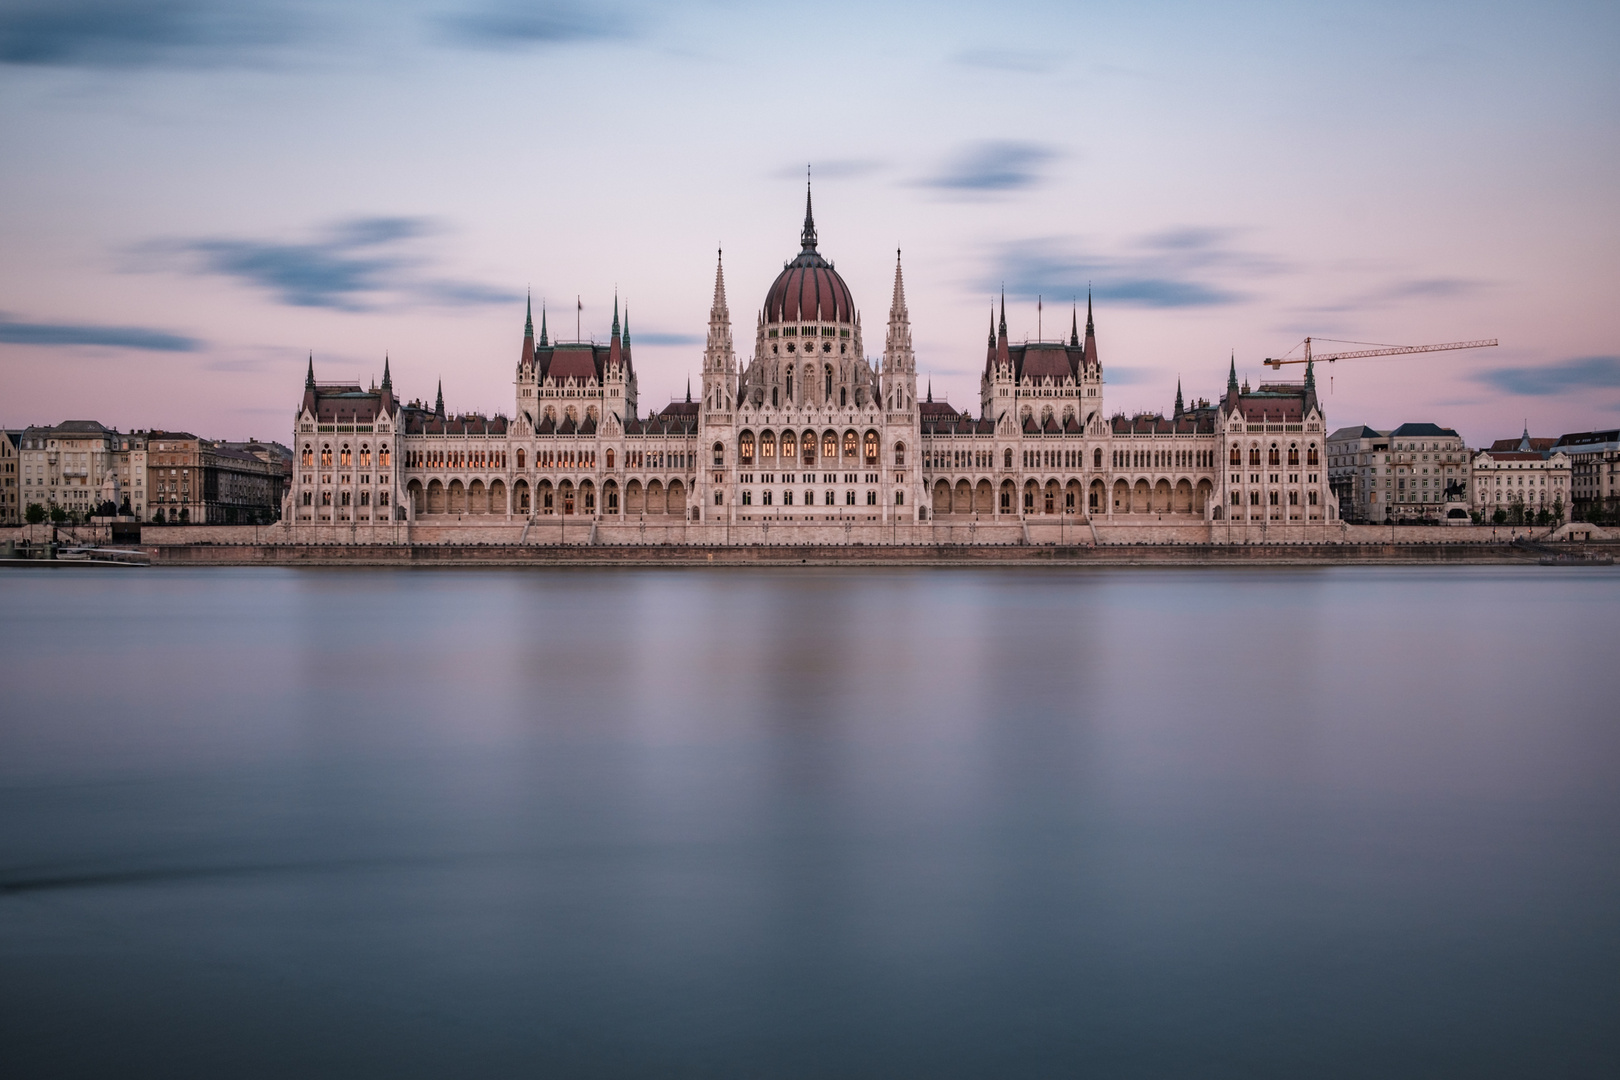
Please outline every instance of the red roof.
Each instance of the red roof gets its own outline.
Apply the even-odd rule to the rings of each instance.
[[[805,252],[788,264],[772,285],[765,300],[765,318],[771,322],[821,321],[850,323],[854,321],[854,304],[849,288],[829,263],[813,252]]]

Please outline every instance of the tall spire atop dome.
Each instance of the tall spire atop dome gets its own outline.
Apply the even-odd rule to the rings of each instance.
[[[806,212],[805,219],[801,235],[801,246],[804,251],[811,252],[815,251],[817,246],[817,235],[813,219],[811,188],[809,177],[809,167],[807,167]]]

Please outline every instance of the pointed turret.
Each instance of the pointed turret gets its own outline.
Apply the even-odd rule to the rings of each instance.
[[[1084,340],[1084,359],[1088,367],[1100,367],[1100,361],[1096,341],[1091,292],[1088,288],[1088,314]]]
[[[616,367],[622,364],[624,359],[619,310],[619,301],[616,293],[615,297],[613,318],[610,335],[608,363],[608,367]]]
[[[735,359],[730,318],[723,271],[723,249],[717,249],[716,274],[704,355],[702,390],[706,407],[720,411],[729,410],[737,392],[735,377]]]
[[[301,408],[313,414],[318,411],[318,403],[316,386],[313,371],[313,356],[312,351],[309,358],[304,391]]]
[[[1072,309],[1071,324],[1071,335],[1069,343],[1070,347],[1079,347],[1081,343],[1078,332],[1077,321],[1077,305]]]
[[[542,320],[538,342],[538,346],[543,348],[549,346],[545,308],[543,304],[542,311]]]
[[[442,421],[445,419],[445,410],[442,392],[442,378],[438,384],[436,402],[434,412],[435,416]]]
[[[385,366],[380,389],[386,392],[392,392],[392,387],[391,374],[389,358],[385,353]]]
[[[307,390],[315,390],[315,382],[313,372],[313,356],[311,351],[309,357],[305,388]]]
[[[1000,317],[998,329],[998,337],[1004,340],[1007,336],[1007,327],[1005,311],[1005,293],[1003,288],[1000,298]]]
[[[933,402],[931,384],[931,377],[930,377],[927,384],[927,389],[926,402],[931,404]]]
[[[817,235],[813,219],[810,181],[807,178],[806,214],[801,234],[801,242],[802,252],[815,252],[817,244]]]
[[[1176,396],[1174,406],[1173,418],[1179,420],[1182,416],[1184,411],[1183,396],[1181,382],[1178,377]]]
[[[686,384],[686,395],[685,400],[688,405],[692,402],[690,377],[688,376]]]
[[[1527,419],[1526,420],[1520,442],[1517,449],[1521,452],[1531,452],[1534,448],[1528,433]]]
[[[989,321],[989,327],[987,343],[988,349],[993,353],[996,341],[996,329],[995,306],[992,304]]]
[[[1239,390],[1238,382],[1235,370],[1235,349],[1231,355],[1229,366],[1229,376],[1227,386],[1227,392],[1228,396],[1237,394]]]
[[[532,295],[526,301],[526,318],[522,353],[520,357],[520,368],[533,362],[535,354],[535,341],[532,314]]]
[[[1314,372],[1314,359],[1307,360],[1304,383],[1304,396],[1303,407],[1304,411],[1308,412],[1317,407],[1318,402]]]
[[[897,248],[897,259],[891,305],[886,333],[884,356],[884,369],[900,376],[914,370],[914,358],[908,308],[905,294],[900,252]]]

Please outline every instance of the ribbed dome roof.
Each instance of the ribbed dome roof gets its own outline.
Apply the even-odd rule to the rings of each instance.
[[[819,321],[854,322],[854,304],[849,288],[841,277],[816,249],[817,237],[812,214],[808,186],[805,224],[801,234],[801,252],[784,269],[771,286],[765,302],[765,319],[770,322]]]

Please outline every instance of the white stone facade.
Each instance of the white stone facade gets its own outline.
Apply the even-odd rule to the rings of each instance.
[[[1325,421],[1309,368],[1304,383],[1240,387],[1232,369],[1223,398],[1183,405],[1178,387],[1174,413],[1106,417],[1103,374],[1090,304],[1083,340],[1075,317],[1067,341],[1010,343],[1003,314],[989,337],[978,417],[920,396],[903,277],[898,257],[881,359],[866,357],[861,317],[843,280],[819,253],[808,204],[799,255],[786,264],[756,315],[751,356],[738,363],[723,269],[717,267],[698,394],[640,417],[628,311],[621,326],[617,304],[609,343],[550,341],[544,312],[537,337],[531,314],[515,374],[513,416],[452,415],[436,405],[395,400],[388,364],[380,387],[316,383],[312,361],[295,423],[293,478],[282,520],[312,541],[403,540],[414,523],[512,529],[521,542],[628,542],[682,538],[689,542],[994,542],[1095,541],[1097,526],[1217,526],[1228,536],[1338,527],[1337,507],[1329,497]]]

